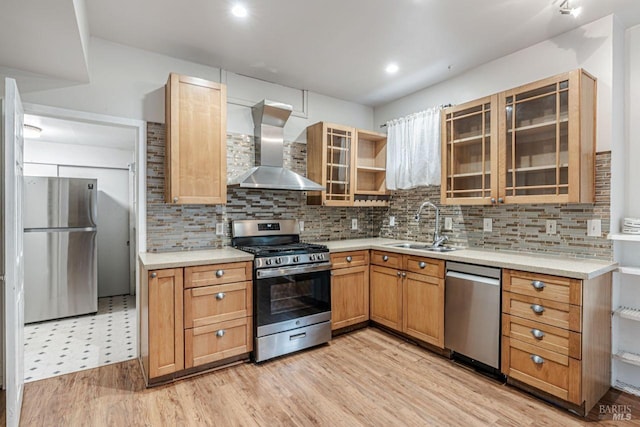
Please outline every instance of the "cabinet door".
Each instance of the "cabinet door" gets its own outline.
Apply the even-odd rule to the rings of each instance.
[[[325,186],[326,190],[321,192],[308,192],[307,204],[321,204],[329,206],[353,206],[354,198],[354,144],[355,132],[354,128],[321,122],[307,128],[307,174],[309,179],[319,182]]]
[[[500,192],[506,203],[544,203],[593,202],[594,122],[595,81],[580,70],[577,70],[504,92],[500,95],[499,106],[501,112],[500,137],[501,154],[504,160],[504,169],[500,171]]]
[[[497,127],[498,119],[495,110],[497,106],[497,95],[496,95],[447,109],[443,112],[442,121],[442,171],[441,200],[443,204],[488,204],[495,203],[497,197],[498,177],[498,156]]]
[[[403,281],[403,332],[409,335],[434,345],[440,348],[444,348],[444,279],[408,272]]]
[[[191,204],[226,204],[226,85],[172,73],[166,86],[166,111],[167,137],[166,160],[166,203]]]
[[[370,266],[370,318],[374,321],[391,328],[400,331],[402,330],[402,279],[400,270],[376,266]]]
[[[331,279],[332,321],[332,330],[335,330],[369,320],[369,266],[360,266],[358,267],[342,268],[333,270]]]
[[[173,373],[184,369],[184,337],[183,314],[183,268],[150,271],[148,279],[148,318],[149,354],[149,377],[153,378]]]

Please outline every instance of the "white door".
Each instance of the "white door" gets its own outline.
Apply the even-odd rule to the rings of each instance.
[[[130,287],[129,226],[130,199],[129,194],[129,170],[91,167],[60,166],[58,172],[60,177],[97,179],[98,199],[97,231],[98,281],[98,297],[130,294]]]
[[[4,290],[5,368],[4,385],[6,389],[6,422],[8,427],[17,427],[20,419],[24,381],[24,277],[23,254],[23,225],[22,221],[23,201],[23,123],[24,115],[20,98],[15,80],[6,78],[5,83],[5,96],[2,112],[2,165],[4,170],[1,179],[3,212],[1,237],[3,251],[2,264],[4,279]]]

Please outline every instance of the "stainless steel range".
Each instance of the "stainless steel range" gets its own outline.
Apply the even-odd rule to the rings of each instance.
[[[255,333],[254,360],[258,362],[327,342],[331,339],[331,329],[330,264],[329,252],[326,246],[300,242],[298,220],[242,220],[232,222],[232,245],[238,249],[254,254],[254,323]]]

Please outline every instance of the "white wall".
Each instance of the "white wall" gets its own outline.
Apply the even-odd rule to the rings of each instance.
[[[581,67],[598,78],[598,98],[597,151],[606,151],[611,149],[612,137],[611,121],[612,101],[612,66],[613,44],[612,34],[615,18],[611,15],[566,33],[482,65],[478,67],[446,81],[374,109],[374,125],[378,126],[390,120],[437,105],[448,104],[459,104],[570,70]]]
[[[634,185],[627,185],[626,193],[625,216],[640,217],[640,198],[638,191],[637,184],[640,183],[640,168],[637,167],[640,163],[640,25],[626,30],[626,71],[627,79],[626,102],[626,143],[626,159],[627,163],[626,174],[626,182]]]
[[[72,144],[50,143],[42,141],[30,140],[26,140],[24,150],[24,160],[25,164],[30,163],[76,166],[118,168],[127,169],[129,164],[134,161],[134,155],[133,151],[106,148],[86,145]]]
[[[164,87],[170,71],[220,82],[222,76],[228,84],[228,98],[238,98],[250,104],[256,103],[267,97],[276,101],[293,103],[296,110],[301,110],[304,106],[301,100],[304,91],[224,72],[219,69],[117,44],[93,37],[90,46],[90,83],[36,92],[21,93],[25,102],[154,122],[164,123]],[[316,94],[308,93],[308,118],[292,117],[285,128],[285,139],[305,141],[304,128],[318,121],[327,120],[366,129],[373,129],[373,108]],[[228,131],[249,134],[253,134],[253,124],[249,107],[230,103],[228,114]]]

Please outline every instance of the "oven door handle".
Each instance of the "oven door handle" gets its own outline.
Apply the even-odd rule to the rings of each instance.
[[[327,271],[331,269],[332,265],[331,262],[324,262],[326,263],[321,263],[301,266],[297,267],[286,267],[265,269],[261,269],[256,271],[256,278],[258,279],[287,276],[295,274],[301,274],[313,272]]]

